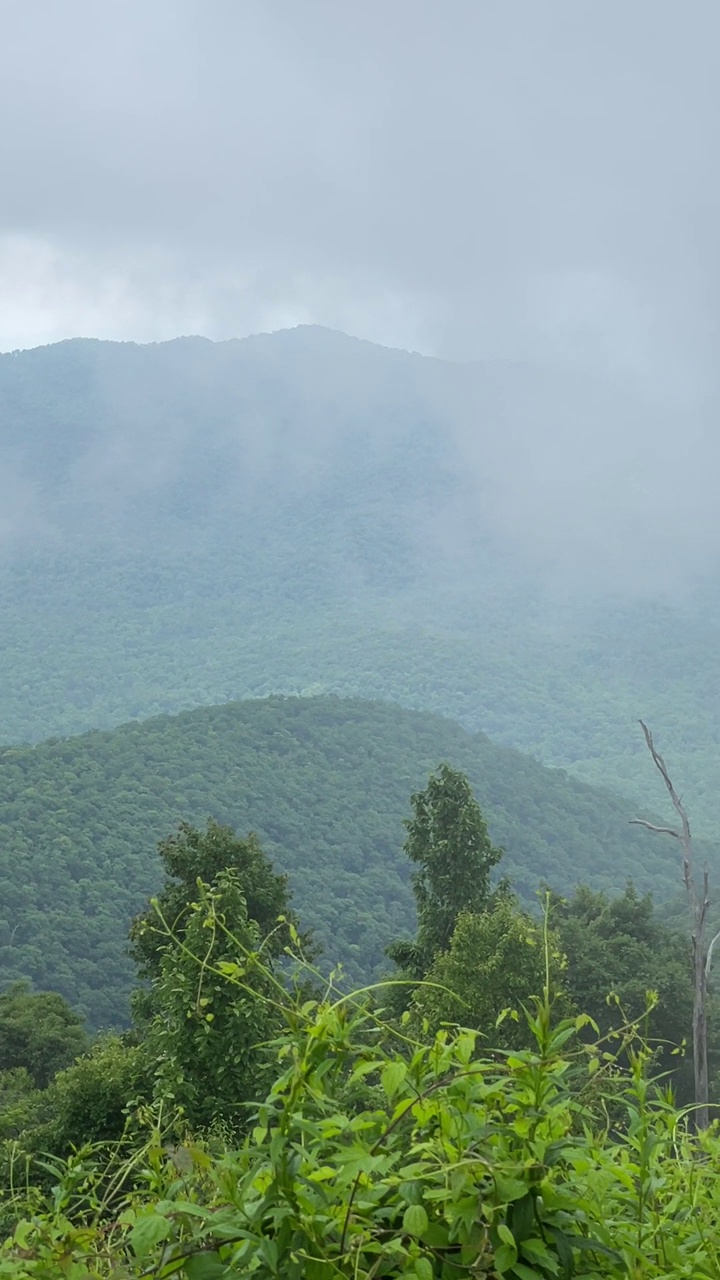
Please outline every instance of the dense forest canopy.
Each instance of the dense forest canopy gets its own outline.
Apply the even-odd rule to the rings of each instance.
[[[697,825],[716,831],[715,779],[720,761],[717,682],[718,594],[711,583],[673,599],[674,579],[664,594],[632,578],[621,554],[609,574],[596,549],[572,537],[572,500],[540,448],[549,423],[573,451],[576,425],[598,462],[608,433],[616,442],[638,407],[628,382],[598,381],[575,370],[496,364],[460,366],[386,349],[326,330],[303,328],[224,344],[189,338],[154,346],[78,341],[0,356],[0,479],[5,497],[0,535],[0,741],[35,740],[228,699],[314,692],[377,698],[444,714],[544,760],[652,805],[657,790],[635,721],[643,714],[672,749]],[[556,542],[548,542],[548,503]]]
[[[583,879],[596,889],[621,889],[630,875],[640,888],[671,896],[680,884],[675,848],[628,824],[628,804],[436,716],[380,704],[334,698],[268,699],[206,708],[34,746],[0,751],[0,970],[5,981],[30,976],[38,986],[61,991],[98,1026],[125,1019],[132,968],[124,950],[128,921],[159,884],[160,869],[154,846],[184,820],[203,823],[209,815],[245,834],[254,830],[281,873],[286,871],[302,925],[314,929],[328,964],[342,962],[351,981],[365,980],[382,969],[385,945],[412,927],[413,908],[408,865],[401,848],[410,795],[442,759],[466,772],[483,807],[493,841],[506,849],[503,866],[523,900],[532,902],[541,879],[566,892]]]

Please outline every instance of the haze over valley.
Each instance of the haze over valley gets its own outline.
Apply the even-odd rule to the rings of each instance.
[[[714,782],[720,762],[716,668],[719,595],[712,540],[696,559],[670,519],[657,529],[650,488],[639,511],[625,463],[607,439],[638,440],[639,423],[650,429],[650,408],[628,384],[557,366],[489,362],[458,364],[387,349],[315,326],[217,345],[196,337],[150,347],[79,340],[0,357],[0,446],[6,502],[0,574],[3,605],[1,735],[6,742],[33,741],[197,705],[275,693],[341,693],[437,711],[588,781],[614,787],[634,802],[661,803],[636,721],[648,718],[668,744],[701,828],[715,830]]]

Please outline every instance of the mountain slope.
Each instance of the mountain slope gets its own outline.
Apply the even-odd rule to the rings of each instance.
[[[75,341],[0,358],[0,741],[34,740],[227,699],[312,691],[380,698],[442,712],[593,782],[619,787],[638,803],[661,798],[635,720],[650,720],[701,829],[720,830],[714,797],[720,761],[720,683],[717,679],[718,593],[714,586],[679,606],[614,593],[612,575],[597,584],[598,550],[575,536],[577,496],[561,474],[563,456],[589,451],[589,466],[601,467],[636,417],[649,412],[631,385],[593,381],[572,370],[498,365],[458,366],[374,346],[324,330],[302,329],[235,342],[186,339],[154,346]],[[598,513],[598,538],[614,546],[620,532]],[[616,512],[620,461],[606,481]]]
[[[254,829],[279,868],[287,871],[303,923],[315,927],[328,964],[341,960],[352,978],[364,980],[379,970],[388,941],[413,929],[409,869],[401,849],[411,793],[424,785],[428,772],[444,759],[468,773],[487,816],[492,837],[506,848],[505,868],[524,897],[531,898],[541,879],[567,890],[580,878],[598,887],[621,888],[627,876],[662,895],[677,888],[676,850],[629,825],[627,804],[438,717],[380,704],[331,698],[269,699],[196,710],[66,740],[0,752],[0,973],[5,981],[28,973],[38,985],[61,990],[98,1025],[123,1020],[131,971],[123,950],[128,921],[160,883],[154,844],[183,819],[202,822],[209,814],[243,832]]]

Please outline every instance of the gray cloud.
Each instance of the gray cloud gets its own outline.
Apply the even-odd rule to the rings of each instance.
[[[76,314],[129,334],[195,318],[216,336],[256,328],[274,317],[340,323],[382,340],[396,327],[397,339],[460,357],[571,353],[577,358],[639,368],[645,375],[659,365],[681,380],[697,372],[714,344],[717,282],[715,140],[717,130],[720,15],[711,0],[688,5],[640,0],[634,4],[455,0],[449,7],[409,0],[341,7],[327,0],[234,3],[230,0],[131,0],[98,6],[91,0],[30,0],[2,5],[0,104],[6,126],[0,145],[4,191],[1,220],[7,236],[23,235],[74,281]],[[112,317],[113,283],[123,299],[119,317]]]
[[[330,0],[216,0],[0,1],[0,170],[4,177],[0,215],[0,347],[9,349],[79,333],[152,340],[192,331],[223,337],[314,320],[377,340],[458,359],[527,361],[595,379],[552,403],[520,390],[503,433],[480,441],[473,397],[457,407],[473,466],[494,456],[496,522],[550,564],[592,562],[611,575],[633,561],[632,581],[657,581],[657,541],[651,522],[662,517],[661,552],[670,582],[700,555],[706,567],[718,540],[716,508],[719,310],[717,141],[720,100],[720,11],[712,0],[636,0],[631,6],[618,0],[450,0],[367,0],[363,5],[339,5]]]

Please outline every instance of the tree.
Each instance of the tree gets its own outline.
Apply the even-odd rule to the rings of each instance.
[[[131,949],[141,977],[150,983],[134,1000],[135,1021],[145,1038],[145,1049],[154,1077],[156,1095],[172,1106],[190,1127],[206,1127],[218,1119],[236,1126],[245,1115],[244,1103],[257,1097],[265,1059],[264,1044],[276,1025],[272,995],[274,963],[284,954],[296,919],[291,909],[286,876],[276,874],[254,835],[241,839],[231,828],[209,821],[204,832],[186,823],[159,847],[168,878],[159,896],[130,926]]]
[[[247,1116],[247,1103],[262,1097],[269,1056],[265,1044],[278,1027],[278,990],[272,982],[270,954],[263,954],[262,934],[257,922],[250,920],[238,872],[227,868],[219,873],[212,886],[202,886],[185,913],[182,937],[166,936],[152,990],[153,1021],[146,1042],[147,1055],[155,1062],[155,1091],[157,1098],[170,1105],[190,1128],[205,1128],[219,1121],[238,1129]]]
[[[691,971],[686,937],[657,918],[651,894],[640,895],[630,882],[623,894],[612,897],[580,885],[569,899],[552,898],[552,920],[567,960],[566,985],[576,1010],[591,1016],[603,1035],[621,1026],[624,1018],[641,1018],[647,1008],[647,992],[653,991],[658,999],[648,1018],[648,1034],[660,1044],[663,1057],[692,1035]],[[672,1061],[676,1086],[683,1095],[687,1092],[684,1066],[675,1057]],[[619,1003],[607,999],[613,993]]]
[[[147,1057],[143,1046],[130,1043],[127,1037],[111,1034],[97,1039],[91,1050],[57,1075],[39,1104],[38,1109],[46,1119],[26,1138],[34,1150],[50,1151],[64,1157],[71,1147],[80,1147],[87,1143],[110,1142],[120,1139],[125,1129],[129,1104],[149,1095]]]
[[[25,981],[15,983],[0,996],[0,1073],[21,1068],[26,1068],[35,1088],[44,1089],[58,1071],[70,1065],[88,1046],[88,1039],[82,1018],[72,1009],[60,994],[52,992],[33,993]]]
[[[656,767],[662,778],[673,806],[679,818],[679,827],[660,826],[643,819],[635,818],[632,822],[654,832],[668,835],[677,840],[681,851],[683,876],[691,922],[692,936],[693,1005],[692,1028],[695,1095],[695,1121],[699,1130],[707,1129],[709,1122],[709,1090],[707,1034],[707,1000],[708,982],[714,946],[720,936],[719,931],[708,944],[706,938],[707,915],[709,906],[709,871],[706,863],[703,872],[702,892],[698,890],[695,874],[694,853],[690,826],[686,810],[672,783],[664,759],[656,749],[651,731],[644,722],[640,721],[647,746]]]
[[[278,917],[282,915],[296,923],[296,919],[290,908],[287,876],[276,873],[253,833],[242,839],[228,826],[209,820],[204,831],[186,823],[181,824],[178,831],[159,844],[159,854],[166,872],[165,883],[156,901],[161,915],[179,939],[183,935],[189,904],[196,899],[198,881],[212,885],[220,873],[230,869],[236,874],[245,905],[244,914],[257,924],[261,936],[266,939],[276,928]],[[166,945],[166,933],[161,925],[157,908],[152,904],[134,920],[130,931],[131,953],[137,964],[140,977],[151,980],[158,977]],[[271,954],[281,954],[288,936],[280,931],[267,941],[266,948]]]
[[[438,954],[426,976],[426,982],[418,986],[413,995],[411,1009],[418,1016],[427,1019],[433,1032],[443,1023],[453,1023],[477,1030],[496,1047],[517,1047],[531,1043],[532,1037],[524,1018],[506,1018],[499,1029],[496,1025],[501,1014],[509,1009],[521,1015],[523,1008],[529,1008],[533,997],[541,997],[546,983],[546,965],[543,926],[520,909],[511,894],[502,894],[482,913],[463,912],[459,915],[449,949]],[[554,939],[549,938],[553,992],[560,991],[562,959]]]
[[[4,1162],[2,1156],[2,1144],[8,1139],[15,1139],[34,1123],[38,1097],[42,1097],[42,1092],[35,1087],[29,1072],[23,1067],[17,1067],[0,1072],[0,1187],[3,1187]]]
[[[502,857],[502,851],[492,845],[482,812],[465,775],[444,763],[430,776],[426,789],[410,797],[414,816],[405,822],[407,833],[404,848],[408,858],[420,868],[411,877],[417,907],[418,929],[416,941],[394,943],[387,952],[402,969],[419,978],[426,972],[437,955],[448,948],[461,912],[480,914],[488,904],[491,892],[490,874]]]

